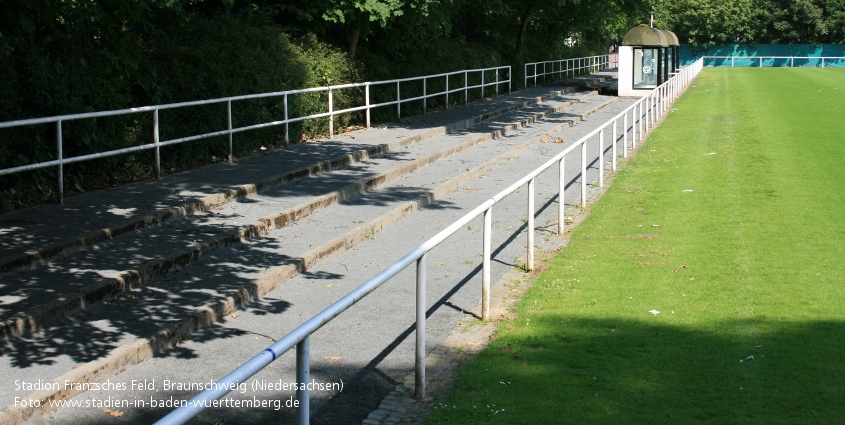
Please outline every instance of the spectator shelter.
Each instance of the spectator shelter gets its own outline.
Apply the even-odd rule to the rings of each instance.
[[[642,96],[663,83],[675,73],[679,66],[679,56],[680,44],[676,35],[670,31],[661,30],[649,27],[642,26],[633,28],[626,33],[619,48],[619,61],[618,78],[619,96]]]

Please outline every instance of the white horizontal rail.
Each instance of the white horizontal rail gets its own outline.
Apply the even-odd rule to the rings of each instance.
[[[63,165],[144,150],[154,149],[156,177],[161,177],[160,147],[213,137],[229,136],[229,162],[233,157],[233,134],[285,124],[285,143],[289,142],[289,123],[329,117],[329,137],[334,137],[334,116],[360,111],[366,111],[366,126],[371,127],[371,109],[393,105],[397,105],[397,116],[401,119],[401,104],[408,102],[422,100],[424,114],[427,107],[426,99],[444,96],[446,108],[450,107],[449,94],[464,91],[464,103],[468,102],[470,90],[480,89],[482,99],[486,94],[485,88],[495,87],[495,95],[500,93],[500,86],[507,85],[509,94],[511,90],[511,66],[501,66],[451,72],[422,76],[371,82],[354,83],[220,98],[96,112],[73,114],[0,122],[0,129],[46,124],[55,125],[57,159],[8,168],[0,169],[0,176],[56,166],[58,171],[57,181],[59,202],[63,202]],[[63,122],[153,112],[153,128],[152,143],[66,158],[62,130]],[[160,137],[159,111],[207,105],[226,104],[227,129],[162,141]],[[280,98],[284,112],[284,118],[280,120],[234,128],[232,126],[232,102],[268,98]],[[289,117],[289,96],[308,93],[328,93],[328,111],[299,117]],[[334,109],[334,92],[351,88],[364,89],[364,104],[338,110]],[[369,102],[371,86],[396,85],[396,99],[373,104]],[[420,80],[423,84],[422,95],[405,98],[401,97],[401,84]],[[428,93],[428,81],[434,79],[446,79],[443,91]],[[475,79],[480,75],[481,84],[468,85],[470,74]],[[453,77],[450,85],[450,76],[464,76],[456,81]],[[485,80],[485,76],[492,73],[496,77]]]
[[[703,60],[699,59],[693,65],[683,68],[666,82],[519,180],[481,204],[341,299],[293,330],[278,341],[221,379],[214,388],[202,392],[158,421],[157,425],[183,424],[199,414],[211,401],[220,399],[239,384],[245,381],[293,347],[297,347],[297,383],[307,382],[310,347],[310,335],[344,311],[413,264],[417,267],[416,313],[415,396],[419,401],[425,398],[425,324],[426,254],[481,215],[484,215],[482,290],[482,320],[489,320],[489,301],[491,236],[492,230],[491,212],[496,203],[528,184],[528,260],[525,267],[533,269],[533,256],[534,180],[543,172],[557,165],[560,171],[560,184],[558,196],[559,212],[558,232],[563,233],[564,215],[564,188],[563,167],[565,156],[580,148],[581,158],[581,202],[585,203],[586,171],[586,146],[597,134],[602,135],[607,128],[613,126],[614,133],[619,120],[623,120],[624,148],[627,153],[628,116],[631,116],[632,147],[636,147],[637,134],[643,139],[642,127],[645,121],[646,131],[668,110],[670,103],[679,96],[702,69]],[[297,413],[298,424],[309,424],[308,391],[301,391],[296,393],[299,406]],[[614,135],[613,145],[614,165],[617,141]],[[604,146],[600,135],[600,154],[603,158]],[[599,168],[604,168],[603,160],[599,160]]]
[[[524,87],[528,87],[530,79],[535,87],[538,82],[538,78],[542,76],[542,82],[545,83],[547,75],[556,77],[554,81],[581,75],[580,71],[595,72],[614,68],[618,67],[618,54],[612,52],[612,54],[592,56],[588,57],[565,59],[528,63],[524,64]]]

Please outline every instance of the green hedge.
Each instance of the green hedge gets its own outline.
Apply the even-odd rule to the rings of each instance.
[[[0,121],[114,109],[337,84],[359,79],[354,66],[342,52],[308,35],[294,40],[272,24],[251,23],[227,15],[211,18],[198,16],[165,18],[159,24],[160,30],[144,37],[128,34],[105,45],[95,40],[57,40],[7,51],[0,62]],[[69,157],[149,143],[152,139],[152,112],[119,117],[63,122],[64,156]],[[154,176],[153,152],[146,151],[65,166],[65,194],[85,192]],[[39,125],[24,128],[0,130],[0,168],[5,168],[56,159],[55,126]],[[0,209],[5,210],[48,201],[55,197],[56,173],[53,168],[0,177]],[[160,111],[160,131],[162,140],[226,129],[226,104]],[[229,154],[226,137],[189,142],[162,149],[162,166],[165,173],[201,165]],[[282,98],[233,102],[233,126],[239,126],[283,119]],[[248,155],[261,146],[274,147],[284,144],[284,126],[235,135],[235,156]],[[326,94],[309,94],[290,97],[289,112],[291,118],[326,110]],[[302,133],[310,137],[327,132],[328,120],[317,120],[291,126],[291,137],[298,141]],[[335,108],[342,108],[360,95],[354,91],[335,93]],[[349,125],[351,117],[341,117],[335,125]]]

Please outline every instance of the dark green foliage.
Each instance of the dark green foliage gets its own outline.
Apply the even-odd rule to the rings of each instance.
[[[106,110],[338,84],[361,79],[345,54],[309,35],[293,40],[273,24],[229,14],[206,17],[200,14],[160,14],[148,23],[155,29],[138,34],[129,32],[113,39],[55,37],[49,42],[28,44],[27,37],[5,38],[4,60],[0,61],[0,121]],[[124,116],[65,122],[62,130],[64,158],[152,143],[152,112]],[[146,151],[65,166],[65,191],[71,194],[154,176],[153,153]],[[55,125],[38,125],[22,128],[0,130],[0,169],[56,159]],[[160,111],[161,141],[226,129],[226,103]],[[46,201],[55,196],[56,172],[53,168],[0,177],[1,210]],[[190,142],[161,149],[164,173],[208,163],[214,157],[222,159],[228,155],[228,139],[221,137]],[[237,127],[283,119],[282,97],[272,99],[233,101],[233,127]],[[234,135],[234,156],[253,154],[259,146],[274,147],[284,143],[284,126]],[[327,103],[326,94],[292,95],[289,100],[290,118],[324,111]],[[296,141],[303,132],[311,136],[327,132],[327,119],[291,126],[290,135]],[[347,91],[335,93],[335,109],[347,106],[358,93]],[[348,125],[349,116],[339,117],[337,125]]]
[[[532,1],[497,2],[421,0],[381,0],[367,3],[343,0],[256,2],[197,0],[103,0],[16,2],[0,0],[3,11],[0,23],[0,121],[107,110],[413,76],[512,64],[512,75],[500,72],[499,79],[512,78],[514,90],[522,87],[522,62],[602,52],[598,40],[578,16],[586,12],[573,10],[581,2],[557,2],[529,15],[519,55],[514,54],[515,42],[525,7],[535,7]],[[65,158],[152,143],[154,114],[149,112],[63,123],[63,154]],[[72,194],[154,176],[154,152],[144,151],[65,166],[65,192]],[[0,131],[0,169],[56,159],[56,126],[38,125]],[[227,104],[223,103],[159,111],[161,141],[227,129]],[[56,169],[44,169],[0,178],[1,210],[47,201],[55,197]],[[162,148],[162,170],[164,174],[226,158],[230,150],[227,136],[192,141]],[[232,125],[238,127],[283,119],[283,97],[232,102]],[[249,155],[262,146],[273,147],[286,143],[284,125],[234,135],[234,157]],[[327,111],[327,92],[288,96],[290,118]],[[290,125],[290,142],[328,134],[328,118]],[[364,90],[354,87],[333,92],[334,110],[363,103]],[[496,87],[449,95],[449,104],[458,104],[496,94]],[[372,86],[371,98],[374,103],[396,100],[396,85]],[[335,131],[364,123],[363,112],[335,117]],[[373,110],[373,121],[396,120],[395,106]],[[422,82],[408,82],[399,87],[405,97],[422,94]],[[402,104],[402,117],[423,112],[423,101]],[[578,52],[565,46],[563,40],[570,35],[584,39]],[[446,89],[443,77],[426,82],[428,93]],[[427,101],[427,109],[445,108],[445,96]],[[454,89],[463,84],[463,76],[453,76],[449,86]],[[469,75],[468,84],[480,84],[480,74]],[[496,80],[495,72],[487,72],[484,81]]]

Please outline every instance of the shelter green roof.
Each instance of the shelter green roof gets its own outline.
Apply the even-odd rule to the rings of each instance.
[[[639,26],[631,29],[623,37],[621,45],[628,46],[644,46],[667,47],[670,45],[664,32],[650,27]]]

